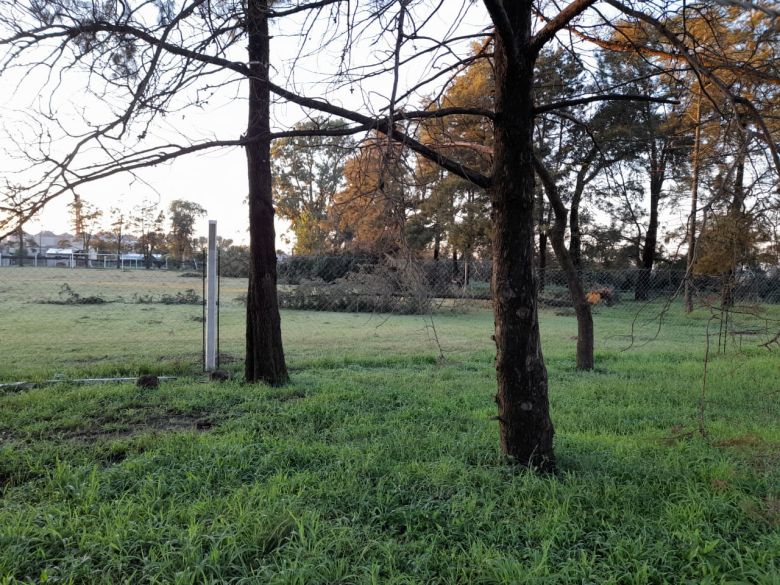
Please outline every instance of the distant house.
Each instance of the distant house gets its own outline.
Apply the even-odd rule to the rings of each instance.
[[[124,253],[120,255],[120,261],[123,267],[132,267],[137,268],[145,263],[145,255],[140,253]],[[161,254],[152,254],[152,263],[159,268],[165,264],[165,257]]]
[[[20,244],[18,234],[11,234],[0,241],[0,266],[6,266],[16,262],[15,258],[19,255],[19,250]],[[23,253],[26,258],[34,258],[41,253],[41,245],[36,235],[25,232],[23,232]]]
[[[80,238],[68,233],[57,234],[50,231],[42,231],[31,236],[38,244],[39,250],[47,250],[51,248],[61,249],[70,248],[77,252],[83,251],[83,244]]]
[[[75,254],[78,252],[72,248],[49,248],[45,250],[45,265],[49,267],[74,267],[76,260]]]
[[[4,256],[16,256],[19,248],[19,239],[18,234],[11,234],[0,241],[0,253]],[[32,240],[36,237],[26,232],[23,232],[24,248],[26,255],[33,255],[38,252],[37,247],[31,246]]]

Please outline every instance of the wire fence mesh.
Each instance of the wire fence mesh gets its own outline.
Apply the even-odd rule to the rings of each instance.
[[[200,271],[178,272],[156,269],[129,269],[2,267],[0,273],[0,379],[46,377],[78,369],[89,369],[97,375],[119,375],[158,368],[161,364],[172,370],[183,364],[197,363],[201,360],[202,284]]]
[[[186,269],[136,268],[2,266],[0,274],[0,380],[38,379],[88,370],[95,375],[130,375],[151,371],[156,373],[199,372],[203,363],[204,282],[203,257],[197,257]],[[489,261],[412,261],[408,259],[343,256],[296,257],[282,258],[278,265],[278,297],[284,320],[306,327],[306,315],[313,311],[377,315],[463,315],[491,309],[491,265]],[[721,275],[694,275],[689,283],[697,309],[703,315],[717,315],[720,337],[760,333],[770,341],[780,322],[780,269],[757,271],[736,271]],[[682,314],[682,293],[687,275],[681,270],[590,270],[579,272],[589,303],[603,311],[620,309],[626,314],[660,315],[672,309]],[[219,286],[219,364],[225,366],[243,359],[247,279],[233,266],[224,264]],[[565,273],[552,266],[538,273],[540,307],[553,309],[556,315],[574,316]],[[325,355],[316,348],[317,332],[309,330],[304,342],[311,351],[307,355]],[[345,335],[361,327],[376,327],[365,319],[355,319],[345,328]],[[299,356],[297,347],[287,346],[288,355]],[[337,355],[338,347],[330,347],[327,355]]]
[[[313,310],[372,312],[423,313],[431,310],[456,308],[464,301],[492,301],[491,282],[492,265],[489,260],[469,261],[457,260],[421,261],[393,258],[378,259],[347,256],[296,256],[279,263],[280,305],[286,308]],[[687,271],[667,269],[648,270],[631,268],[617,270],[588,268],[579,271],[578,276],[592,304],[671,299],[683,293]],[[780,303],[780,268],[766,271],[734,271],[720,275],[689,275],[689,286],[698,302],[710,305],[724,296],[734,303]],[[560,269],[552,267],[537,271],[540,305],[555,307],[571,305],[566,273]]]

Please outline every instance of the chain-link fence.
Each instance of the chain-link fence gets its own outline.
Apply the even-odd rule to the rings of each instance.
[[[196,258],[186,270],[168,270],[152,265],[121,269],[84,265],[60,267],[0,266],[0,380],[37,379],[88,371],[92,375],[131,375],[148,370],[158,373],[199,372],[203,362],[204,283],[203,258]],[[285,324],[297,319],[302,328],[312,311],[380,315],[458,315],[491,309],[491,262],[458,260],[414,261],[408,259],[343,256],[295,257],[281,258],[278,265],[278,294]],[[609,311],[621,306],[627,316],[644,305],[682,303],[686,274],[679,270],[592,270],[582,270],[579,275],[589,303]],[[780,269],[757,271],[739,270],[720,275],[695,275],[688,281],[696,306],[719,310],[726,304],[737,314],[760,315],[757,308],[780,307]],[[247,284],[241,263],[222,261],[223,274],[219,284],[219,363],[224,366],[243,359]],[[552,308],[555,315],[574,315],[565,272],[551,266],[538,273],[540,306]],[[361,327],[374,328],[365,318],[352,320],[346,331]],[[304,341],[311,340],[310,355],[323,354],[315,347],[317,336],[306,334]],[[732,329],[748,329],[733,319]],[[297,347],[289,346],[287,351],[295,355]]]
[[[201,265],[197,270],[177,271],[153,268],[112,269],[77,267],[0,267],[0,379],[29,379],[69,374],[75,371],[89,371],[94,375],[116,376],[147,370],[177,371],[200,363],[202,352],[203,291]]]
[[[343,256],[299,256],[287,258],[279,264],[279,298],[282,307],[291,309],[358,312],[420,313],[467,306],[469,301],[490,302],[492,263],[488,260],[463,260],[413,261],[408,259]],[[683,294],[687,271],[666,269],[647,270],[630,268],[621,270],[587,269],[579,270],[578,276],[591,304],[601,304],[674,298]],[[780,303],[780,269],[731,271],[720,275],[690,275],[688,286],[696,301],[710,305],[724,299],[731,303]],[[551,267],[538,271],[539,301],[542,306],[563,307],[572,305],[565,271]]]

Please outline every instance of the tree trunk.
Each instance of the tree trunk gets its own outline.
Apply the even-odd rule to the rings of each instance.
[[[572,262],[576,270],[580,270],[582,263],[582,256],[581,245],[582,239],[581,228],[579,220],[579,211],[580,197],[572,197],[569,222],[570,226],[570,239],[569,250]]]
[[[543,191],[539,189],[539,195],[537,201],[537,224],[539,232],[539,243],[538,272],[538,290],[540,294],[544,291],[546,275],[548,226],[545,220],[546,208]]]
[[[21,224],[18,231],[19,244],[19,248],[17,256],[18,257],[18,261],[17,265],[20,267],[24,267],[24,258],[25,254],[24,245],[24,233]]]
[[[578,370],[592,370],[594,366],[594,328],[591,307],[587,300],[586,294],[580,278],[579,272],[568,249],[565,244],[565,233],[567,221],[567,211],[561,199],[553,178],[538,159],[535,159],[535,167],[546,192],[555,216],[555,221],[550,232],[550,240],[557,259],[566,276],[568,288],[577,319],[578,331],[576,357],[576,366]]]
[[[572,262],[576,270],[581,270],[581,242],[582,238],[581,229],[579,218],[579,211],[583,192],[587,183],[595,177],[595,173],[589,173],[590,168],[600,151],[596,146],[593,146],[586,156],[577,174],[575,185],[570,206],[569,222],[570,232],[569,254]]]
[[[452,278],[456,283],[459,278],[459,268],[457,250],[453,246],[452,251]]]
[[[553,448],[554,429],[549,413],[547,372],[542,354],[537,311],[537,289],[534,265],[534,223],[533,219],[534,183],[532,132],[533,126],[532,98],[534,67],[534,58],[529,46],[531,26],[531,3],[505,3],[505,10],[518,45],[511,70],[503,39],[498,34],[495,49],[496,92],[496,110],[498,114],[494,129],[493,184],[491,188],[493,231],[493,268],[492,283],[495,326],[498,419],[500,428],[500,443],[502,451],[518,463],[545,471],[553,471],[555,467]]]
[[[745,149],[742,149],[737,157],[734,184],[733,197],[729,207],[730,229],[736,233],[739,229],[749,229],[741,220],[745,197],[744,181],[745,163]],[[736,268],[741,251],[737,249],[738,243],[733,239],[732,248],[732,260],[723,277],[721,299],[722,308],[731,309],[734,304],[733,292],[735,285]]]
[[[663,160],[665,153],[660,153],[660,160],[654,141],[652,147],[650,182],[650,215],[641,257],[641,262],[635,289],[635,300],[642,301],[648,298],[652,270],[656,256],[658,225],[658,211],[665,175],[665,164]]]
[[[248,119],[246,138],[253,141],[246,149],[248,170],[250,243],[249,282],[247,301],[245,377],[247,382],[265,382],[272,385],[282,385],[289,379],[284,357],[277,294],[277,277],[270,149],[270,96],[268,84],[269,60],[270,53],[267,14],[269,0],[250,0],[247,5],[246,28],[248,36],[248,60],[253,74],[250,80]]]
[[[693,272],[695,260],[696,234],[696,221],[698,210],[698,195],[700,164],[701,127],[702,119],[701,112],[702,94],[700,89],[698,94],[697,109],[697,118],[692,156],[691,210],[688,225],[688,245],[684,297],[685,312],[690,314],[693,310]]]

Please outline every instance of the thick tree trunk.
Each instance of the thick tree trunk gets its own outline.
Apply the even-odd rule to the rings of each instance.
[[[567,278],[567,284],[575,311],[578,327],[576,358],[576,366],[578,370],[592,370],[594,366],[594,328],[591,307],[587,300],[586,294],[580,278],[579,272],[568,249],[565,244],[565,233],[567,221],[567,211],[561,199],[553,178],[538,159],[534,161],[536,170],[543,184],[555,216],[555,221],[550,232],[550,240],[557,259]]]
[[[247,301],[245,378],[249,382],[265,382],[272,385],[281,385],[289,380],[283,350],[277,295],[277,278],[270,150],[270,119],[269,115],[270,99],[268,80],[270,50],[267,18],[268,0],[248,0],[246,22],[249,43],[248,58],[253,75],[249,82],[249,112],[246,138],[255,141],[246,147],[248,169],[250,245],[249,283]]]
[[[498,418],[502,451],[518,463],[545,471],[554,471],[553,437],[554,431],[549,413],[547,372],[542,354],[537,309],[537,286],[534,265],[534,223],[533,219],[534,183],[532,132],[533,127],[532,100],[534,61],[529,46],[531,15],[530,3],[506,3],[505,9],[518,46],[511,69],[502,38],[497,37],[495,53],[497,119],[495,125],[493,184],[491,189],[493,230],[493,280],[496,356]]]

